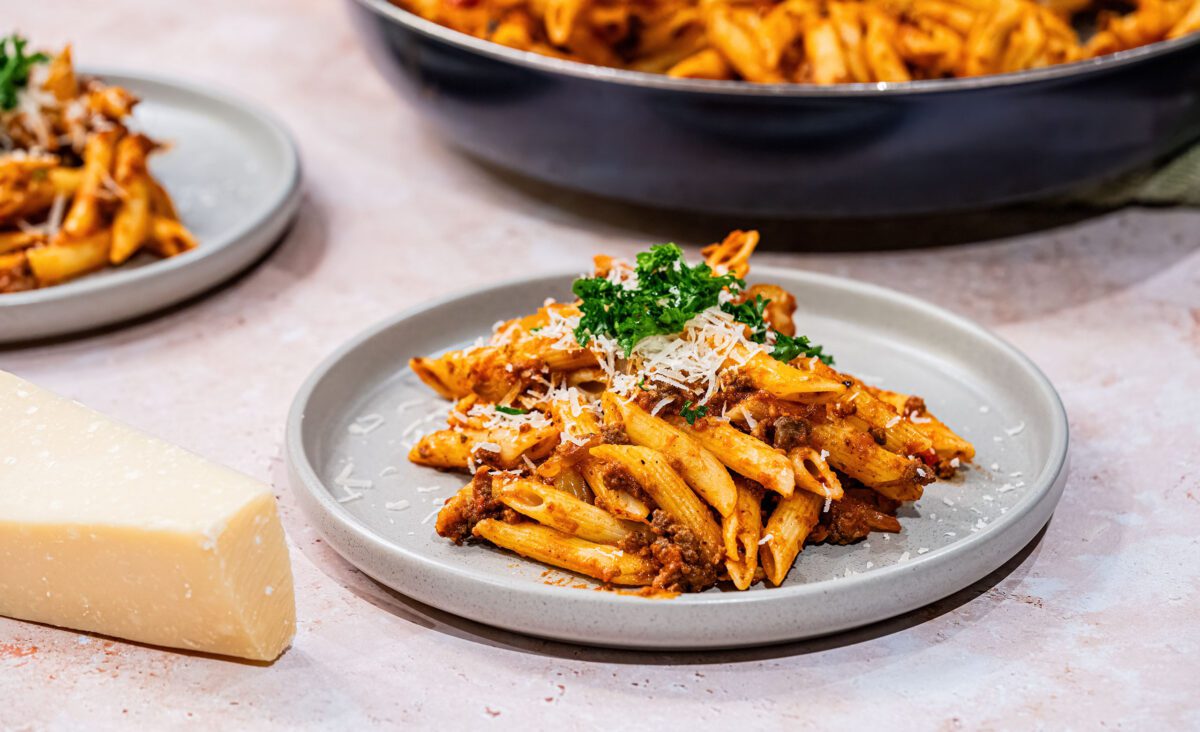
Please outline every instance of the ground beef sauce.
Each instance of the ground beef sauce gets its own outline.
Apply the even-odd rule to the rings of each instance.
[[[26,262],[21,266],[0,270],[0,294],[17,292],[34,289],[38,286]]]
[[[895,515],[901,503],[888,498],[866,488],[846,487],[843,499],[831,503],[829,510],[821,514],[818,524],[809,535],[808,543],[850,544],[865,538],[873,531],[898,533],[901,527]]]
[[[438,534],[459,544],[471,537],[474,526],[480,521],[487,518],[498,518],[510,523],[517,522],[519,518],[516,513],[495,499],[492,494],[492,476],[488,467],[478,469],[471,482],[473,491],[470,500],[458,501],[452,499],[438,515],[436,529]]]
[[[626,492],[650,506],[654,505],[653,499],[648,495],[632,474],[619,465],[607,465],[604,474],[605,484],[612,489]]]
[[[671,592],[699,591],[714,585],[718,578],[719,558],[710,557],[702,545],[689,529],[673,520],[666,512],[657,509],[652,512],[651,524],[652,536],[631,535],[618,546],[624,551],[653,561],[660,569],[652,584],[653,589]]]
[[[775,448],[786,452],[794,448],[807,445],[810,437],[811,427],[809,423],[803,419],[789,415],[784,415],[775,420],[773,424],[774,433],[772,443]]]

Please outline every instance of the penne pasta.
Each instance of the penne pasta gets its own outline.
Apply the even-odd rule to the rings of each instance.
[[[594,493],[597,503],[618,517],[634,520],[644,520],[649,517],[650,509],[646,502],[619,485],[633,481],[631,477],[623,481],[614,481],[614,477],[620,475],[620,468],[598,459],[586,459],[581,464],[580,469],[588,485]]]
[[[945,461],[953,460],[968,461],[974,459],[975,453],[973,445],[955,433],[926,409],[924,401],[920,398],[880,389],[871,389],[878,399],[889,404],[900,413],[904,414],[907,420],[930,441],[931,447],[937,455]]]
[[[896,455],[879,446],[869,434],[859,431],[844,423],[815,425],[812,429],[812,439],[815,446],[828,453],[828,462],[838,470],[874,489],[886,496],[901,501],[919,499],[923,491],[923,485],[932,481],[934,477],[932,469],[927,469],[921,461]]]
[[[788,453],[788,458],[793,467],[796,478],[796,487],[829,500],[840,500],[844,494],[841,483],[820,452],[810,447],[794,447]]]
[[[793,468],[786,456],[759,440],[725,423],[713,420],[699,420],[691,426],[683,418],[672,418],[671,424],[706,448],[730,469],[781,495],[790,495],[796,487],[796,480]]]
[[[661,453],[644,447],[620,445],[603,445],[589,449],[593,456],[617,463],[627,470],[661,509],[682,526],[687,528],[696,539],[707,551],[710,558],[715,562],[723,554],[723,542],[720,528],[704,505],[696,495],[669,465]]]
[[[759,542],[763,534],[761,507],[761,487],[755,487],[749,481],[739,480],[737,486],[737,498],[734,510],[723,519],[722,530],[725,548],[725,566],[731,580],[739,590],[746,590],[753,584],[758,564]]]
[[[658,572],[653,564],[641,557],[610,546],[601,545],[568,535],[552,528],[532,523],[510,524],[492,519],[486,519],[476,524],[473,530],[474,535],[521,555],[557,567],[566,569],[617,585],[650,585]]]
[[[112,129],[95,133],[88,140],[84,153],[84,167],[81,181],[73,202],[62,225],[62,232],[71,237],[80,238],[93,233],[100,223],[99,197],[106,181],[110,181],[116,142],[120,134],[118,130]]]
[[[41,285],[53,285],[78,277],[102,268],[107,264],[112,236],[111,230],[102,230],[87,236],[72,240],[61,240],[48,246],[30,249],[26,252],[31,270]]]
[[[771,513],[764,530],[765,543],[760,549],[761,564],[768,581],[777,586],[782,584],[809,534],[816,525],[824,502],[819,496],[806,492],[799,492],[782,499]]]
[[[846,386],[838,381],[812,374],[775,360],[764,354],[757,354],[744,365],[742,371],[745,377],[756,387],[783,400],[804,402],[811,401],[827,401],[846,391]]]
[[[409,458],[412,462],[438,468],[466,468],[475,463],[483,463],[503,469],[511,469],[521,464],[522,458],[543,459],[557,443],[559,431],[553,425],[521,431],[506,429],[489,429],[459,428],[436,431],[420,438],[409,453]]]
[[[733,0],[607,0],[479,0],[467,4],[416,0],[392,0],[395,4],[448,27],[515,48],[579,62],[686,78],[771,83],[834,84],[896,82],[1019,71],[1099,56],[1186,35],[1200,30],[1200,0],[1135,0],[1117,5],[1088,0],[764,0],[752,4]]]
[[[634,444],[656,450],[665,456],[672,467],[696,493],[723,516],[731,515],[736,501],[736,489],[733,481],[720,460],[697,440],[665,421],[652,416],[632,402],[626,404],[607,394],[604,403],[605,410],[619,413],[626,433]]]
[[[492,485],[496,499],[518,512],[542,524],[558,530],[596,543],[616,545],[636,534],[644,536],[650,533],[645,525],[617,518],[608,512],[561,491],[532,480],[521,478],[511,478],[499,481],[499,486]]]

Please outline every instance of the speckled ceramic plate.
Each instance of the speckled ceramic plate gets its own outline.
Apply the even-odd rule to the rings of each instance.
[[[101,69],[87,69],[83,72],[129,89],[142,99],[134,114],[136,127],[171,147],[151,159],[151,169],[173,196],[183,221],[201,242],[197,249],[167,260],[139,256],[122,267],[107,269],[65,284],[34,291],[0,295],[0,343],[52,337],[124,321],[172,305],[203,292],[241,272],[263,256],[279,238],[295,214],[300,200],[300,166],[296,149],[285,129],[274,118],[245,102],[216,91],[178,81]]]
[[[751,280],[779,283],[798,296],[800,329],[837,355],[839,367],[881,386],[924,396],[932,411],[977,445],[978,459],[958,480],[931,485],[921,501],[901,513],[902,533],[850,546],[812,546],[803,551],[784,586],[739,592],[716,590],[669,599],[650,599],[595,590],[592,582],[483,545],[457,546],[434,535],[434,516],[442,501],[464,484],[465,478],[408,464],[404,455],[418,431],[438,424],[420,420],[447,407],[406,368],[408,358],[462,346],[489,332],[493,321],[534,311],[547,296],[568,299],[572,276],[553,276],[516,282],[447,299],[398,316],[366,332],[330,356],[302,386],[288,418],[286,450],[293,489],[308,515],[338,552],[376,580],[434,607],[488,624],[535,635],[596,645],[648,648],[718,648],[773,643],[830,633],[904,613],[946,596],[989,574],[1026,545],[1049,519],[1066,479],[1068,435],[1066,414],[1052,385],[1025,356],[979,327],[938,308],[894,292],[828,276],[756,266]],[[370,487],[345,488],[346,478]]]

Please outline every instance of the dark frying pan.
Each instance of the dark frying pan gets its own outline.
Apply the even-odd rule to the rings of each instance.
[[[591,66],[513,50],[436,25],[381,0],[350,0],[351,15],[376,64],[453,144],[488,162],[553,184],[652,206],[727,214],[802,217],[895,215],[982,207],[1063,192],[1140,167],[1200,137],[1200,34],[1078,63],[989,77],[827,87],[688,80]]]

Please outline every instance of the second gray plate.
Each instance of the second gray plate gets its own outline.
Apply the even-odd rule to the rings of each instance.
[[[663,600],[593,590],[595,583],[483,545],[457,546],[433,533],[436,509],[467,479],[408,464],[405,454],[418,433],[435,427],[448,406],[421,384],[407,367],[408,358],[462,346],[489,332],[493,321],[534,311],[547,296],[568,299],[572,277],[564,275],[530,279],[461,295],[397,316],[354,339],[321,364],[296,396],[287,425],[286,450],[292,487],[307,514],[338,553],[381,583],[441,610],[514,631],[580,643],[618,647],[696,649],[758,645],[822,635],[902,614],[958,591],[992,572],[1026,545],[1049,519],[1066,479],[1068,434],[1066,414],[1050,382],[1026,357],[984,329],[936,307],[895,292],[828,276],[758,267],[749,280],[780,284],[799,297],[798,328],[837,356],[839,367],[879,386],[924,396],[932,411],[977,445],[977,460],[960,479],[931,485],[921,502],[901,510],[902,533],[847,546],[806,547],[783,587],[736,592],[715,590]]]
[[[196,249],[166,260],[141,259],[56,286],[26,292],[0,294],[0,343],[46,338],[114,324],[173,305],[228,280],[261,258],[283,233],[297,211],[300,199],[300,163],[294,144],[282,125],[250,104],[217,91],[174,80],[98,69],[85,69],[85,73],[130,90],[142,99],[134,114],[136,128],[169,145],[169,149],[151,158],[151,169],[174,199],[182,220],[200,241]]]

